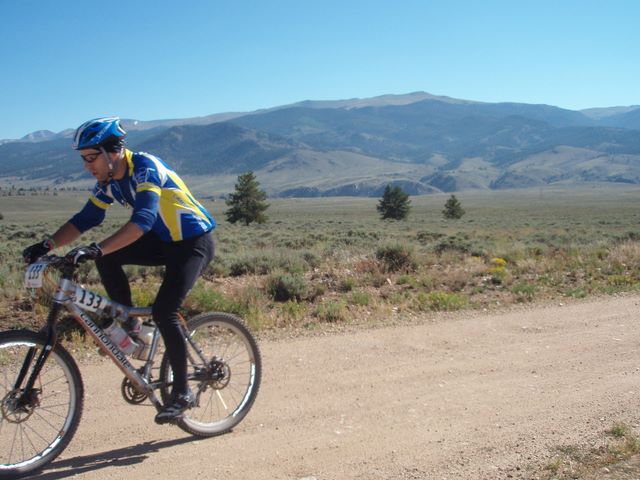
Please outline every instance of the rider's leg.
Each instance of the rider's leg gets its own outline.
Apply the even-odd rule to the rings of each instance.
[[[163,281],[153,306],[153,317],[162,334],[173,373],[173,397],[177,398],[188,393],[187,378],[186,343],[181,333],[178,311],[189,291],[193,286],[201,273],[213,257],[214,251],[212,235],[208,233],[194,239],[189,239],[165,245],[166,270]]]
[[[117,302],[128,306],[132,306],[131,293],[128,280],[122,265],[146,265],[151,266],[164,264],[164,257],[163,242],[154,233],[149,232],[133,243],[121,249],[102,257],[96,261],[96,265],[103,284],[110,298]]]

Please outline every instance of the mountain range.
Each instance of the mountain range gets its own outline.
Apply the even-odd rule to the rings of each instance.
[[[221,113],[203,117],[151,121],[123,120],[130,149],[149,152],[160,157],[188,179],[194,190],[221,196],[231,191],[238,175],[249,170],[254,170],[262,187],[272,196],[380,195],[386,184],[400,185],[409,194],[476,189],[518,188],[556,184],[577,184],[593,182],[640,183],[640,106],[597,108],[578,111],[549,106],[518,103],[486,103],[415,92],[404,95],[386,95],[372,98],[329,101],[308,101],[252,112]],[[37,131],[21,139],[0,142],[0,184],[73,186],[91,183],[70,143],[73,129],[57,132]]]

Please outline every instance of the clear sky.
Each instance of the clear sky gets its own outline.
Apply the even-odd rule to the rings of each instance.
[[[248,111],[306,100],[330,100],[425,91],[433,94],[489,102],[506,101],[549,104],[572,109],[640,104],[640,0],[275,0],[131,0],[127,1],[51,0],[0,0],[0,138],[18,138],[34,130],[74,128],[89,118],[110,115],[147,120],[191,117],[231,111]]]

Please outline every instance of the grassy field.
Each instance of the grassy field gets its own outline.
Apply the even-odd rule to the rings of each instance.
[[[585,188],[553,188],[492,192],[463,192],[457,194],[467,214],[460,220],[444,220],[442,210],[449,194],[412,197],[412,209],[407,221],[381,221],[375,209],[378,199],[340,198],[270,200],[267,224],[244,227],[224,222],[224,201],[204,202],[218,220],[216,257],[187,299],[184,309],[189,313],[210,310],[230,311],[241,315],[258,332],[286,328],[322,331],[343,324],[385,324],[399,317],[415,316],[428,312],[467,309],[490,309],[520,303],[553,301],[637,290],[640,285],[640,188],[629,186],[596,186]],[[0,329],[43,324],[47,312],[32,300],[22,286],[24,267],[19,256],[23,248],[52,232],[84,204],[87,195],[67,192],[56,195],[0,197],[0,287]],[[612,443],[602,451],[583,451],[575,447],[561,447],[546,469],[542,478],[564,479],[610,467],[640,451],[639,441],[624,424],[611,428]],[[158,268],[129,267],[136,304],[151,304],[160,281]],[[126,220],[132,211],[113,206],[104,225],[87,234],[83,241],[101,240]],[[102,289],[92,265],[84,265],[79,273],[80,280],[98,290]],[[83,344],[72,331],[72,342]]]
[[[285,327],[318,328],[325,324],[386,322],[392,316],[432,311],[486,308],[526,302],[636,290],[640,284],[640,212],[637,207],[640,189],[632,186],[595,186],[580,188],[549,188],[493,192],[464,192],[457,194],[467,214],[460,220],[445,220],[441,213],[448,194],[411,197],[412,209],[407,221],[380,221],[376,210],[377,198],[270,199],[269,220],[265,225],[238,226],[224,222],[224,201],[204,202],[218,220],[216,257],[185,303],[186,311],[223,310],[240,314],[257,330]],[[83,193],[60,192],[56,195],[0,196],[0,239],[0,279],[3,328],[34,322],[34,312],[40,314],[22,287],[23,268],[19,254],[23,248],[54,230],[80,208],[87,198]],[[158,268],[129,267],[136,303],[151,303],[160,280]],[[103,238],[126,220],[132,211],[113,206],[104,225],[85,235],[86,242]],[[100,290],[96,273],[88,264],[80,272],[80,280]]]

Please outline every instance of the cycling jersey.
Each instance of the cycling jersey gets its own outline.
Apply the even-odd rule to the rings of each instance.
[[[159,158],[143,152],[135,153],[125,149],[127,167],[125,175],[121,180],[112,179],[106,186],[98,182],[94,188],[91,196],[81,211],[76,214],[70,221],[81,233],[102,223],[105,217],[107,208],[113,204],[114,199],[124,206],[134,207],[130,222],[137,224],[145,233],[151,230],[166,242],[173,242],[195,237],[212,230],[215,226],[215,220],[207,211],[192,195],[180,177]]]

